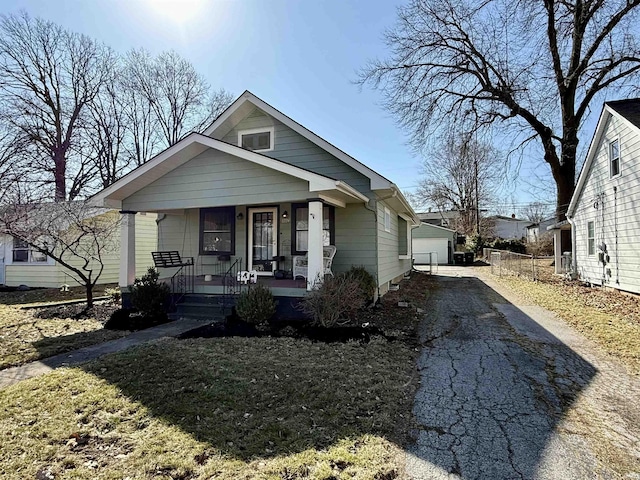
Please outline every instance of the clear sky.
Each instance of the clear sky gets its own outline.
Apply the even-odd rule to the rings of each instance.
[[[215,88],[224,88],[237,96],[247,89],[314,132],[393,181],[404,191],[412,191],[418,182],[420,159],[412,155],[406,144],[406,137],[386,111],[380,107],[380,94],[368,88],[361,90],[352,82],[357,78],[356,72],[368,59],[387,56],[382,33],[395,23],[398,0],[47,0],[2,0],[0,13],[13,13],[23,10],[104,42],[120,52],[143,47],[154,53],[173,49],[192,62]]]

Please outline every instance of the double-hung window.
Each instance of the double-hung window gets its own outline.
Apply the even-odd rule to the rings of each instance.
[[[13,248],[12,259],[13,263],[42,263],[47,262],[47,256],[36,250],[25,241],[14,237],[13,240]]]
[[[619,140],[617,139],[609,143],[609,155],[610,173],[610,177],[614,177],[620,174],[620,151]]]
[[[220,208],[209,208],[200,210],[200,253],[204,255],[235,255],[235,207],[222,207]]]
[[[292,204],[294,226],[292,226],[292,255],[303,255],[307,253],[308,249],[308,220],[309,210],[307,204]],[[335,245],[335,211],[333,206],[323,206],[323,246]]]
[[[587,241],[588,255],[595,255],[595,226],[594,221],[588,221],[587,224]]]
[[[390,210],[386,207],[384,209],[384,230],[387,232],[391,232],[391,214]]]

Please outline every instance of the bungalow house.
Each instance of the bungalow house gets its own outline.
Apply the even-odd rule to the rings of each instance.
[[[636,293],[640,292],[640,99],[605,102],[567,213],[567,219],[571,226],[574,240],[573,257],[574,270],[582,281]]]
[[[6,234],[0,234],[0,285],[13,286],[26,285],[30,287],[58,288],[62,285],[77,286],[78,282],[69,270],[51,258],[32,248],[25,242]],[[156,249],[157,239],[156,214],[136,214],[137,233],[134,251],[137,265],[135,276],[141,276],[152,263],[151,252]],[[112,238],[104,240],[104,244],[109,246],[101,252],[102,261],[104,268],[98,280],[98,284],[117,283],[119,276],[120,260],[119,252],[120,232],[116,230],[111,233]],[[68,252],[62,256],[63,260],[76,267],[80,267],[82,259]],[[118,212],[113,210],[95,210],[95,216],[119,216]]]
[[[136,237],[135,212],[152,212],[158,215],[158,251],[175,252],[182,263],[193,263],[189,291],[201,294],[219,294],[249,270],[277,296],[301,297],[327,274],[345,271],[353,265],[363,265],[377,280],[378,294],[383,294],[411,268],[411,228],[419,219],[395,184],[339,149],[246,90],[204,133],[192,133],[92,198],[97,205],[121,209],[123,219],[120,287],[132,285],[136,262],[131,250]],[[177,269],[167,268],[166,277],[175,274]]]

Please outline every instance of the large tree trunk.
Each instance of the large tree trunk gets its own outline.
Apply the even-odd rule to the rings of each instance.
[[[53,157],[55,167],[54,171],[55,193],[55,202],[62,202],[66,200],[66,161],[65,154],[61,151],[55,151]]]

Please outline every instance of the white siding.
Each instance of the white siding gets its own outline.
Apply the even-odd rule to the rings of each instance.
[[[597,147],[596,153],[585,183],[578,200],[573,220],[575,239],[575,256],[579,274],[581,279],[596,284],[602,284],[624,290],[640,293],[640,132],[616,117],[612,116]],[[608,149],[609,142],[616,139],[620,140],[620,175],[610,179]],[[587,224],[590,220],[595,222],[595,255],[589,256],[587,250]],[[599,262],[598,245],[606,245],[609,262],[605,265]]]

